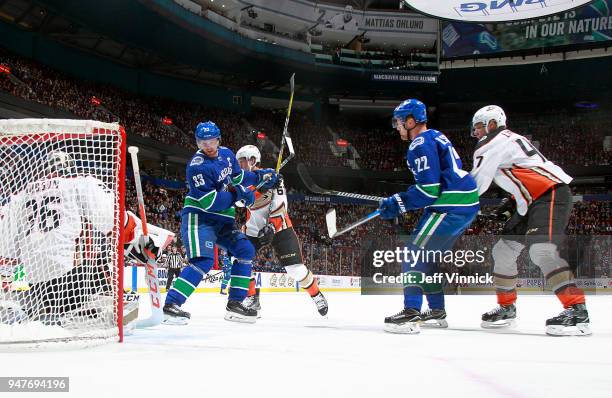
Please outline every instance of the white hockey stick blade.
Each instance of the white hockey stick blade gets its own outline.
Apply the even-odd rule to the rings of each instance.
[[[136,328],[145,328],[160,325],[163,321],[163,317],[162,302],[158,277],[152,277],[151,274],[156,276],[157,272],[157,265],[155,260],[149,259],[150,264],[146,264],[145,280],[149,289],[149,293],[151,306],[151,314],[148,318],[142,319],[138,319],[136,323]]]
[[[293,145],[292,140],[290,136],[286,136],[285,139],[289,152],[292,157],[295,156],[295,151]]]
[[[326,222],[328,234],[329,238],[333,238],[337,232],[337,228],[336,211],[335,209],[331,209],[327,211],[326,216]]]
[[[380,216],[380,211],[378,208],[377,210],[369,214],[363,218],[345,227],[340,230],[335,232],[333,236],[329,236],[332,238],[338,237],[339,236],[356,228],[361,225],[370,221]]]

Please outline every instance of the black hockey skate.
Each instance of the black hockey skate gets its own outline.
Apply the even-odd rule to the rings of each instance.
[[[165,304],[163,308],[164,318],[164,324],[183,325],[187,324],[190,318],[190,313],[184,311],[176,304]]]
[[[244,306],[242,302],[235,300],[229,300],[226,307],[227,312],[224,319],[229,321],[245,323],[255,323],[257,318],[257,311],[248,307]]]
[[[412,308],[406,308],[394,315],[385,318],[384,325],[384,330],[391,333],[416,334],[420,333],[419,323],[421,319],[419,310]]]
[[[444,309],[429,309],[420,313],[421,321],[421,327],[430,328],[447,328],[448,324],[446,320],[446,313]]]
[[[565,310],[555,317],[551,318],[546,321],[546,334],[554,336],[587,336],[592,334],[588,312],[585,304],[576,304]]]
[[[258,295],[252,295],[254,296],[250,296],[246,297],[242,303],[245,307],[255,310],[257,313],[257,319],[261,319],[261,306],[260,302],[259,297]]]
[[[315,303],[318,311],[320,315],[325,317],[327,315],[328,311],[328,303],[326,299],[320,291],[319,293],[315,294],[317,295],[311,297]]]
[[[482,320],[481,327],[488,329],[511,328],[516,326],[516,308],[514,304],[509,304],[511,305],[505,306],[501,305],[486,313],[482,315]]]

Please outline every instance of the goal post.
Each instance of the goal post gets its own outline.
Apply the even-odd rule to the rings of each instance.
[[[29,347],[63,344],[89,346],[123,339],[123,232],[125,198],[126,138],[124,129],[119,124],[85,120],[43,119],[0,119],[0,306],[0,348]]]

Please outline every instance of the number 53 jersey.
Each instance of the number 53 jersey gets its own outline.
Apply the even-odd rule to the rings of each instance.
[[[525,215],[530,204],[556,185],[570,183],[573,179],[554,163],[546,159],[531,143],[528,139],[507,129],[500,129],[489,134],[480,139],[475,151],[473,168],[471,174],[476,181],[480,196],[487,190],[493,182],[513,196],[517,205],[517,210],[520,215]]]

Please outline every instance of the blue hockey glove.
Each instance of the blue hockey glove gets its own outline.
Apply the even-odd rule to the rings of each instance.
[[[239,201],[243,201],[241,202],[245,204],[243,205],[248,207],[252,205],[255,201],[255,197],[254,192],[249,189],[244,187],[241,185],[237,185],[235,186],[237,198],[236,196],[236,200]]]
[[[273,188],[276,184],[278,180],[278,174],[273,170],[275,169],[261,169],[256,171],[256,173],[258,176],[258,186],[267,176],[268,180],[260,187],[263,189],[269,189]]]
[[[382,219],[389,220],[393,219],[406,212],[406,210],[402,200],[398,193],[393,196],[383,199],[381,203],[379,208],[380,212],[380,216]]]

